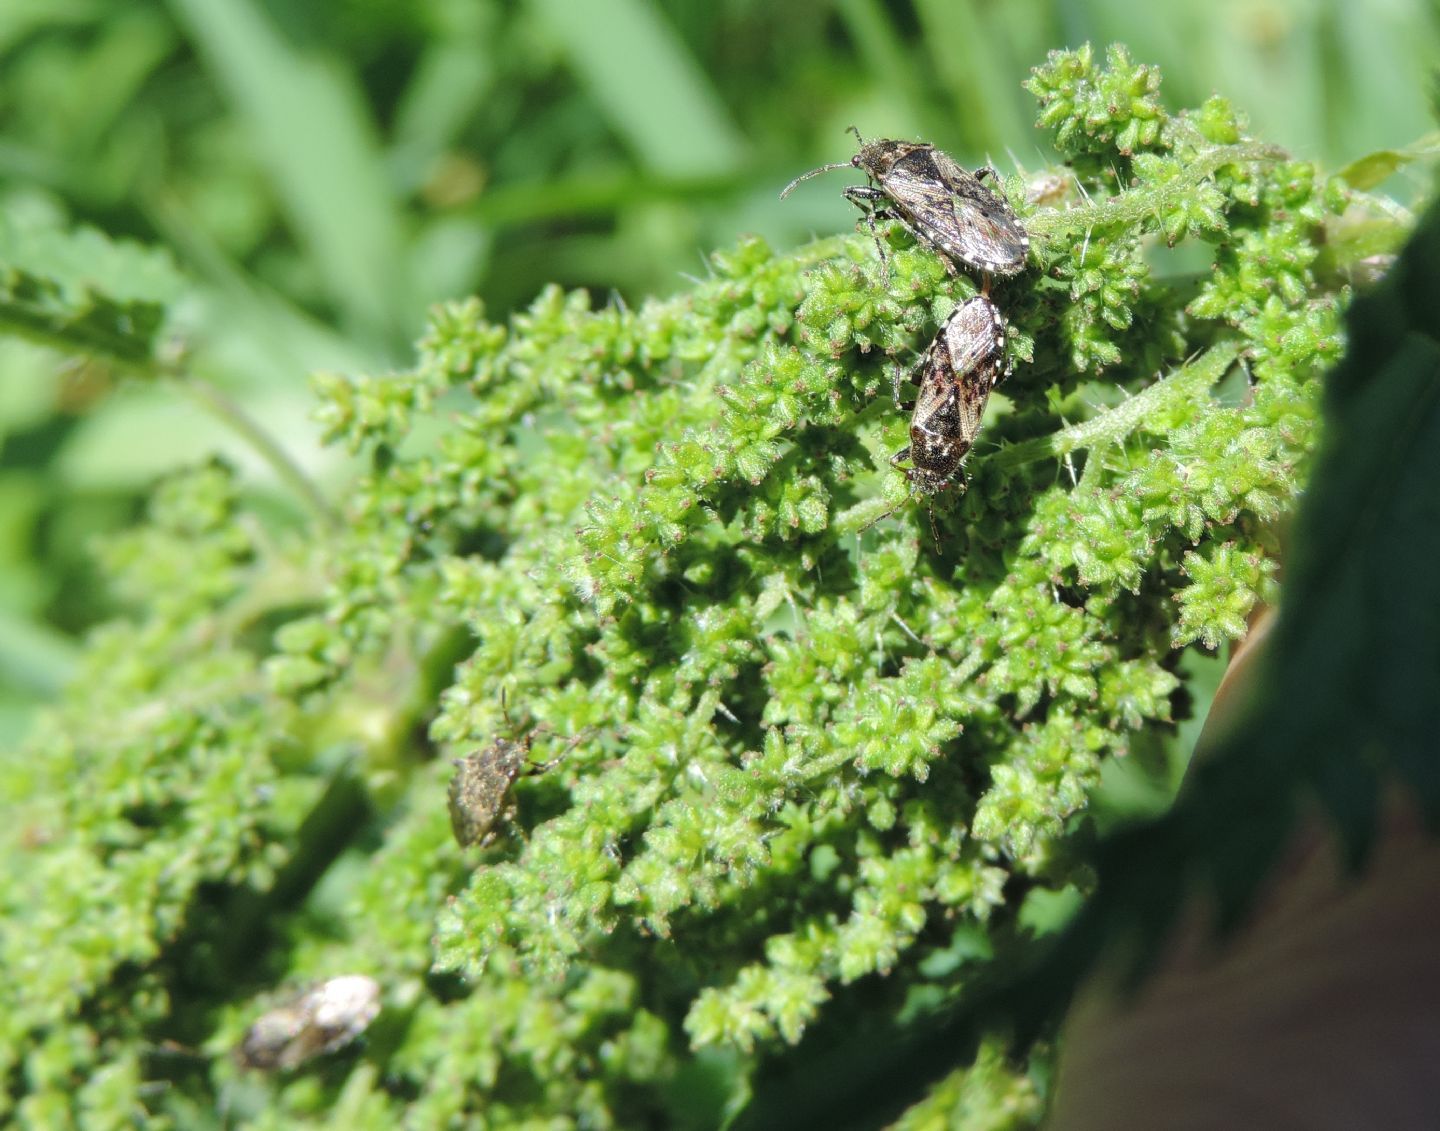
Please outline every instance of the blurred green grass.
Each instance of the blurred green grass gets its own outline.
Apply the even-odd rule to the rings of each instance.
[[[345,472],[306,423],[305,374],[319,368],[378,371],[405,364],[430,302],[475,292],[497,316],[530,299],[547,281],[591,289],[598,302],[672,292],[706,269],[705,254],[753,231],[782,247],[850,226],[854,214],[825,181],[779,203],[777,190],[795,174],[853,151],[844,131],[931,139],[965,160],[1036,169],[1050,162],[1020,83],[1050,48],[1118,41],[1163,70],[1168,104],[1196,104],[1216,89],[1251,117],[1255,133],[1334,169],[1371,150],[1404,146],[1433,128],[1430,105],[1440,17],[1426,0],[1357,5],[1331,0],[1269,0],[1221,5],[1193,0],[1144,7],[1115,1],[839,0],[830,5],[559,0],[364,0],[287,4],[242,0],[11,0],[0,8],[0,213],[78,224],[170,249],[191,283],[174,311],[197,371],[224,389],[324,482]],[[14,738],[63,678],[77,637],[111,610],[87,566],[90,536],[129,523],[154,476],[217,446],[239,461],[282,522],[301,513],[237,438],[166,388],[126,386],[109,375],[11,342],[0,344],[0,740]],[[1390,183],[1401,201],[1421,191],[1418,171]]]

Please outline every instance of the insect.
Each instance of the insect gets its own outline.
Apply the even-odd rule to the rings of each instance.
[[[981,184],[982,179],[995,176],[994,170],[985,166],[972,173],[929,143],[882,139],[866,144],[853,126],[861,150],[848,162],[828,164],[797,177],[781,193],[782,200],[800,183],[823,172],[852,166],[864,172],[873,184],[847,187],[843,195],[862,210],[883,262],[885,253],[875,228],[876,219],[897,219],[917,238],[940,254],[949,272],[955,274],[954,260],[984,272],[1008,277],[1024,269],[1029,247],[1029,236],[1004,199]]]
[[[375,980],[363,975],[343,975],[328,979],[265,1013],[251,1025],[234,1054],[243,1067],[267,1070],[291,1070],[319,1056],[339,1049],[357,1039],[376,1017],[380,1009],[381,988]]]
[[[543,773],[556,765],[567,751],[587,736],[582,734],[573,739],[560,755],[544,763],[530,762],[530,749],[536,735],[543,732],[543,727],[532,730],[522,738],[497,738],[488,746],[455,761],[456,771],[448,787],[449,812],[455,838],[462,847],[489,843],[495,836],[493,826],[498,818],[514,814],[514,803],[509,793],[518,777]]]
[[[501,813],[513,811],[513,800],[509,796],[513,783],[525,773],[538,773],[549,768],[549,764],[537,767],[529,766],[529,753],[533,735],[527,735],[521,740],[497,738],[488,746],[454,762],[457,770],[448,787],[449,812],[455,838],[462,847],[478,843],[485,844],[494,839],[493,825]]]
[[[912,467],[901,469],[912,486],[927,497],[943,491],[954,479],[978,434],[990,391],[1010,372],[1004,360],[1006,325],[996,305],[983,293],[954,308],[909,377],[918,390],[914,402],[902,402],[900,371],[896,371],[892,388],[898,407],[913,410],[909,432],[911,443],[890,458],[892,467],[908,460]],[[894,513],[893,509],[877,517],[874,522]],[[938,538],[931,510],[932,533]]]

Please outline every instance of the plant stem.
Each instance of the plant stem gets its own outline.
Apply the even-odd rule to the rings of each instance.
[[[191,376],[175,376],[173,381],[181,390],[244,438],[275,473],[328,527],[339,526],[339,517],[313,481],[263,427],[232,398],[210,382]]]
[[[1040,212],[1027,219],[1026,226],[1033,240],[1046,244],[1070,232],[1111,225],[1121,227],[1140,224],[1155,212],[1158,200],[1186,193],[1227,165],[1285,159],[1286,153],[1278,147],[1257,143],[1216,146],[1187,165],[1183,176],[1147,192],[1127,192],[1070,209]]]
[[[989,457],[990,466],[1002,470],[1049,458],[1062,457],[1075,451],[1119,442],[1136,430],[1149,418],[1207,390],[1221,378],[1238,356],[1241,347],[1235,342],[1224,342],[1211,347],[1192,361],[1151,385],[1124,403],[1087,421],[1064,428],[1057,432],[1010,445]]]

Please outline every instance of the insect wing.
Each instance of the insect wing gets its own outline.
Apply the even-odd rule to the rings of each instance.
[[[972,381],[939,380],[927,378],[921,385],[911,426],[912,446],[934,455],[924,461],[934,464],[934,471],[944,471],[946,480],[952,475],[978,435],[991,388],[988,380]]]
[[[973,267],[1000,275],[1012,275],[1023,269],[1028,253],[1029,237],[1005,201],[947,155],[932,148],[916,149],[896,161],[882,179],[883,188],[922,237],[942,252]]]
[[[908,451],[912,466],[906,477],[924,494],[934,494],[944,489],[958,472],[971,442],[963,423],[964,408],[958,388],[943,367],[935,366],[922,373],[910,428],[910,445]],[[928,354],[922,367],[933,359]]]
[[[306,1002],[315,1049],[312,1055],[334,1051],[354,1041],[370,1024],[379,1013],[381,992],[379,984],[373,979],[362,975],[346,975],[330,979],[308,996]]]
[[[931,353],[945,352],[943,358],[938,356],[935,363],[947,365],[954,381],[986,384],[986,394],[1001,378],[1007,327],[996,305],[985,295],[977,295],[954,308],[931,347]]]
[[[963,452],[969,450],[978,434],[989,395],[999,378],[1004,355],[1005,323],[997,307],[985,295],[977,295],[956,308],[945,322],[927,354],[926,362],[937,375],[943,370],[953,391],[954,405],[951,410],[956,433],[963,441]]]

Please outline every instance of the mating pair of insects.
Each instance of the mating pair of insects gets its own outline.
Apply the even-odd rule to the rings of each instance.
[[[803,181],[827,171],[853,166],[866,174],[872,184],[844,189],[845,197],[862,209],[883,263],[885,251],[874,225],[878,219],[894,219],[937,253],[951,275],[959,262],[984,274],[982,292],[953,309],[909,377],[917,392],[912,402],[901,401],[902,374],[896,371],[893,382],[896,404],[912,413],[909,445],[891,457],[892,467],[908,460],[911,466],[902,470],[913,487],[928,497],[941,491],[955,479],[978,433],[990,391],[1010,373],[1005,358],[1006,322],[988,294],[990,275],[1012,276],[1025,268],[1030,237],[1005,200],[980,182],[995,171],[986,167],[971,173],[931,144],[882,139],[866,143],[852,126],[861,149],[850,161],[828,164],[794,179],[781,194],[782,199]]]

